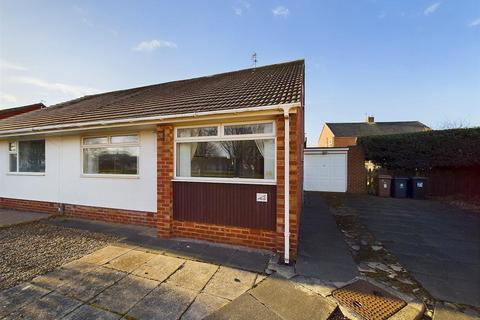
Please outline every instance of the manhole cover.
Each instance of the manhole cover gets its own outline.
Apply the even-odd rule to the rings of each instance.
[[[390,317],[404,307],[407,303],[399,298],[392,295],[368,282],[363,280],[360,280],[336,290],[332,294],[339,302],[364,318],[370,320],[382,320]]]

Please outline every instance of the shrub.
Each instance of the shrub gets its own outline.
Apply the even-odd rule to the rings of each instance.
[[[422,171],[428,170],[435,167],[462,167],[480,165],[480,127],[476,128],[458,129],[431,131],[403,134],[361,137],[358,140],[358,144],[364,148],[366,160],[370,160],[374,163],[388,169],[398,169]]]

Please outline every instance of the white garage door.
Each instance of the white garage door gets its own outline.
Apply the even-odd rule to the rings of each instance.
[[[346,192],[347,184],[347,152],[326,153],[325,154],[317,153],[305,153],[304,162],[304,190],[309,191],[341,192]]]

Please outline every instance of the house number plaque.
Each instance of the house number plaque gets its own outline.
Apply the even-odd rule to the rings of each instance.
[[[266,193],[256,193],[256,201],[259,202],[268,202],[268,194]]]

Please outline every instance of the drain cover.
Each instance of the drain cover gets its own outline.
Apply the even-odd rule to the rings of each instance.
[[[332,294],[339,302],[364,318],[370,320],[382,320],[390,317],[404,307],[407,303],[399,298],[394,296],[372,284],[363,280],[359,280],[339,289],[335,290]]]

